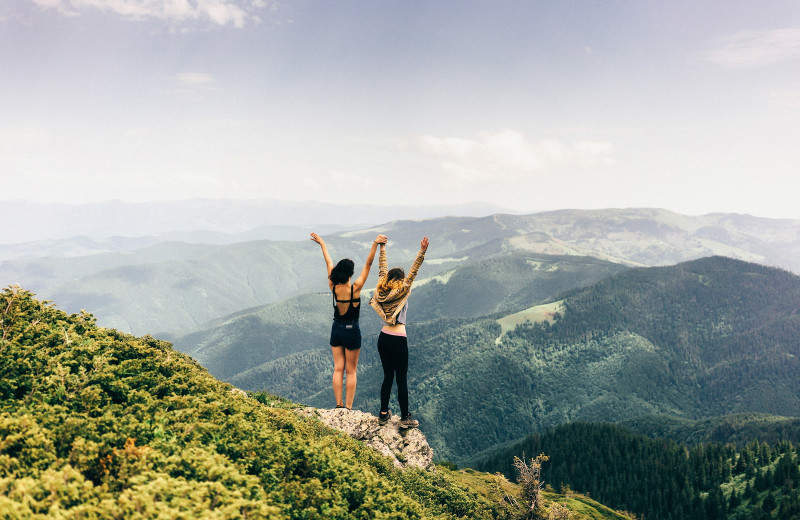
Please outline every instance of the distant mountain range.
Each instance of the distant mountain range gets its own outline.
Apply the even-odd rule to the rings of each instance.
[[[480,216],[509,211],[499,206],[485,203],[475,203],[445,206],[414,206],[355,204],[342,205],[311,201],[286,201],[274,199],[235,200],[221,199],[194,199],[186,200],[134,203],[118,201],[78,204],[56,203],[39,203],[27,201],[0,201],[0,221],[17,223],[0,229],[0,253],[4,250],[2,244],[11,244],[68,239],[79,237],[101,242],[111,237],[174,237],[187,233],[193,241],[216,244],[227,235],[252,235],[251,239],[286,239],[286,228],[312,226],[319,229],[334,227],[351,229],[402,218],[423,219],[445,215]]]
[[[115,236],[104,238],[92,238],[85,236],[10,244],[0,244],[0,260],[19,260],[43,258],[69,258],[95,255],[107,253],[128,252],[150,247],[167,242],[176,242],[190,244],[215,245],[226,245],[259,240],[281,241],[286,240],[298,240],[313,231],[326,235],[346,230],[344,226],[321,225],[317,226],[266,226],[238,233],[227,233],[211,231],[178,231],[137,237]]]
[[[149,333],[172,337],[241,310],[312,292],[324,291],[325,279],[318,247],[306,239],[308,230],[300,226],[280,229],[293,237],[291,241],[259,240],[237,242],[246,235],[206,236],[206,244],[198,234],[198,243],[163,242],[160,237],[106,240],[116,251],[89,255],[80,252],[103,250],[104,245],[88,239],[15,246],[16,259],[0,261],[0,284],[19,284],[45,298],[56,300],[67,310],[93,309],[101,324],[137,334]],[[656,209],[613,209],[590,211],[568,210],[520,216],[499,214],[483,217],[447,217],[424,220],[399,220],[371,227],[326,235],[333,257],[350,257],[361,263],[375,234],[382,232],[390,237],[390,263],[407,264],[413,258],[422,236],[430,236],[432,245],[420,277],[445,276],[451,269],[517,251],[542,254],[594,257],[627,266],[665,265],[716,254],[800,272],[800,221],[765,219],[741,215],[720,214],[691,217]]]

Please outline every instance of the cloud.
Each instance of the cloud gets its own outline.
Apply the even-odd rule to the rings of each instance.
[[[780,91],[773,91],[769,92],[769,99],[771,104],[776,108],[788,110],[800,110],[800,90],[782,90]]]
[[[48,133],[39,128],[32,127],[10,126],[0,126],[0,150],[3,147],[13,148],[24,147],[40,144],[48,140]]]
[[[519,132],[509,129],[494,133],[483,132],[473,139],[424,135],[419,137],[411,144],[405,147],[439,159],[442,169],[453,177],[463,181],[481,181],[497,179],[513,179],[532,173],[543,172],[564,167],[574,167],[587,168],[612,165],[614,161],[613,145],[608,142],[585,141],[573,143],[567,143],[557,140],[544,140],[532,142]]]
[[[255,13],[260,10],[267,9],[270,5],[264,0],[30,0],[41,7],[56,10],[65,15],[75,15],[89,9],[94,9],[111,12],[132,20],[157,19],[175,22],[198,21],[206,21],[222,26],[244,27],[248,22],[257,23],[260,19]]]
[[[80,13],[70,7],[69,3],[64,0],[32,0],[32,2],[42,8],[47,9],[55,9],[61,14],[65,16],[76,16]]]
[[[347,185],[350,186],[376,186],[378,183],[373,179],[369,178],[353,173],[343,172],[336,170],[332,170],[327,173],[328,182],[335,186]]]
[[[292,180],[286,179],[282,184],[282,192],[287,193],[292,193],[299,197],[320,197],[324,198],[335,192],[341,192],[345,191],[352,197],[356,198],[369,196],[370,190],[379,184],[376,180],[359,174],[337,170],[331,170],[317,175],[297,177]]]
[[[700,53],[700,57],[705,60],[724,67],[742,69],[759,67],[773,64],[800,57],[800,28],[788,28],[769,31],[748,31],[738,33],[721,38],[709,49]]]
[[[218,90],[215,79],[209,74],[197,72],[184,72],[171,77],[171,87],[165,91],[167,94],[188,95],[196,95],[206,91]]]
[[[204,73],[190,72],[186,72],[175,75],[173,79],[182,85],[187,87],[208,86],[215,81],[213,77]]]

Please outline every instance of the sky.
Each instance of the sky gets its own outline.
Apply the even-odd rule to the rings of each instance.
[[[480,201],[521,212],[574,208],[659,207],[690,215],[730,211],[766,217],[800,219],[800,3],[795,0],[461,1],[297,0],[1,0],[0,19],[0,200],[77,203],[116,200],[133,202],[203,198],[310,200],[339,203],[452,205]]]

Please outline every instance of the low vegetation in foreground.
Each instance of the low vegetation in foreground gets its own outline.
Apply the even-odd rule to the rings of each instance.
[[[474,484],[478,474],[449,471],[396,470],[384,457],[356,441],[292,412],[293,403],[265,394],[243,396],[166,343],[147,336],[138,338],[98,327],[90,313],[67,314],[13,286],[0,293],[0,518],[197,518],[332,519],[500,519],[507,516],[482,486]],[[564,518],[619,518],[597,505],[560,510]],[[561,495],[551,495],[544,504],[571,503]]]

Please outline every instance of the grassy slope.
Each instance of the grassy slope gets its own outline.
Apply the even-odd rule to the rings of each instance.
[[[520,486],[507,480],[504,476],[477,471],[469,468],[457,470],[451,469],[444,466],[437,466],[437,471],[442,472],[459,485],[472,490],[489,500],[494,500],[499,490],[510,495],[519,496],[520,492]],[[543,495],[545,506],[545,514],[549,514],[554,504],[559,504],[572,511],[576,518],[582,518],[594,520],[630,520],[630,516],[607,507],[583,494],[575,493],[560,494],[544,490]]]
[[[544,304],[536,305],[519,312],[504,316],[497,320],[501,327],[502,334],[514,330],[517,326],[526,324],[542,323],[547,322],[551,324],[554,323],[556,314],[563,312],[563,305],[561,301]]]
[[[286,401],[261,395],[256,399],[244,397],[210,375],[189,358],[152,337],[137,338],[97,326],[89,314],[68,315],[16,288],[0,293],[0,473],[0,516],[32,518],[153,518],[157,517],[353,519],[470,518],[497,518],[498,513],[490,500],[445,472],[397,471],[386,458],[356,441],[323,426],[320,422],[295,416]]]

